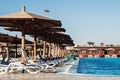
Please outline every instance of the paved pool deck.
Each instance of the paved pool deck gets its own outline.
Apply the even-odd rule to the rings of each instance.
[[[0,80],[120,80],[120,77],[118,76],[94,76],[80,75],[70,75],[62,74],[50,73],[46,73],[32,74],[26,74],[28,73],[24,74],[20,73],[22,74],[1,74],[0,76]]]

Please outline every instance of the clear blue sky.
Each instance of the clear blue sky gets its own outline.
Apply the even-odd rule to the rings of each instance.
[[[87,44],[88,41],[93,41],[97,45],[102,42],[106,44],[120,44],[120,0],[1,0],[0,3],[0,16],[4,15],[21,11],[21,6],[24,5],[26,6],[27,11],[33,13],[41,15],[50,17],[51,18],[61,20],[63,26],[61,26],[67,30],[66,33],[70,35],[74,41],[75,44],[78,45],[82,45]],[[50,10],[50,13],[47,14],[43,13],[43,10],[46,9]],[[18,34],[20,35],[20,33],[16,33],[10,32],[8,33],[13,35]],[[5,32],[5,33],[7,32],[0,28],[0,32]]]

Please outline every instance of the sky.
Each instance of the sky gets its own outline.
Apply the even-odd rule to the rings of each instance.
[[[107,45],[111,44],[120,45],[120,0],[0,0],[0,16],[1,16],[13,13],[20,12],[23,5],[27,7],[26,8],[27,12],[29,12],[40,15],[49,17],[55,19],[60,20],[62,23],[62,27],[66,29],[66,31],[65,33],[71,36],[71,37],[74,41],[75,45],[86,45],[88,41],[92,41],[95,42],[95,45],[100,45],[98,44],[103,43]],[[16,35],[21,36],[21,33],[19,32],[10,32],[6,31],[2,28],[0,28],[0,32],[7,33],[12,35]],[[44,13],[44,10],[47,9],[51,12],[47,13]],[[31,38],[27,36],[26,38],[28,39],[32,39]]]

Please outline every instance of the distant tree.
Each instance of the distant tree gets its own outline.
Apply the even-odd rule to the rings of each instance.
[[[80,47],[80,45],[77,45],[77,47]]]
[[[115,45],[111,44],[109,45],[112,47]]]
[[[104,43],[100,43],[101,46],[104,46]]]
[[[94,46],[95,43],[91,41],[89,41],[86,43],[90,46]]]
[[[86,43],[89,44],[87,45],[91,46],[91,42],[90,41]]]
[[[106,45],[106,47],[109,47],[109,45]]]
[[[91,45],[94,46],[95,42],[91,42]]]

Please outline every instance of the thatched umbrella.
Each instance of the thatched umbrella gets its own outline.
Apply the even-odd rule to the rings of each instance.
[[[69,46],[69,44],[73,45],[74,44],[73,41],[70,36],[62,32],[51,32],[47,33],[43,36],[39,38],[41,39],[45,40],[44,39],[48,42],[58,44],[60,45],[64,44],[68,44]]]
[[[37,29],[50,27],[54,27],[58,26],[59,27],[61,26],[61,22],[58,20],[56,20],[49,18],[34,14],[26,12],[26,10],[24,6],[22,8],[22,12],[18,12],[18,13],[11,14],[4,16],[0,16],[0,26],[11,27],[17,28],[20,29],[21,33],[22,31],[22,49],[25,49],[25,37],[26,29],[29,33],[34,32],[34,29]],[[22,63],[23,63],[25,62],[23,58],[24,56],[23,54],[22,57]]]
[[[47,33],[43,36],[41,36],[38,38],[46,41],[50,43],[54,43],[54,46],[56,43],[58,49],[58,45],[60,47],[64,47],[68,45],[74,45],[73,41],[69,35],[65,34],[62,32],[45,32]],[[50,47],[49,49],[49,56],[50,54]],[[45,42],[44,41],[44,43],[45,43]],[[43,54],[43,56],[44,56],[44,55]]]
[[[36,37],[39,37],[37,36],[41,37],[42,36],[47,38],[48,36],[52,36],[47,33],[51,33],[54,32],[52,33],[59,32],[63,32],[67,31],[63,28],[59,27],[49,27],[47,28],[43,28],[35,29],[37,28],[32,29],[33,31],[28,30],[30,31],[26,30],[25,29],[25,34],[32,35],[30,36],[34,37],[34,61],[36,61],[36,48],[37,50],[36,45],[37,47],[36,41]],[[3,28],[10,31],[21,31],[21,30],[17,28],[12,28],[14,27],[10,28],[12,27],[6,27],[8,28]],[[42,54],[45,54],[45,51],[46,47],[44,43],[44,53]],[[45,35],[48,34],[47,36]],[[45,40],[44,38],[43,40]]]

